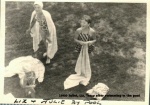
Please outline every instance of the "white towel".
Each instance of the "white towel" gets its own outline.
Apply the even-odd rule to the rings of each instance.
[[[73,74],[68,77],[64,82],[64,89],[66,89],[71,88],[80,84],[83,84],[85,87],[89,82],[89,81],[91,78],[91,70],[89,57],[88,50],[88,45],[83,45],[85,46],[82,46],[77,62],[75,68],[75,72],[78,74]]]
[[[93,87],[93,88],[88,90],[86,93],[95,97],[92,98],[96,98],[98,100],[102,100],[102,98],[106,95],[109,90],[109,87],[103,83],[98,83],[98,84]]]

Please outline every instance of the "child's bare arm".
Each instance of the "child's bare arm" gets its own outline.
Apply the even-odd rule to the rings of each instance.
[[[29,27],[29,29],[33,29],[32,28],[34,25],[36,21],[36,19],[34,17]]]
[[[75,42],[79,43],[78,37],[79,33],[78,30],[76,30],[74,38]]]
[[[20,84],[22,88],[25,88],[27,82],[24,78],[20,78]]]
[[[43,64],[40,64],[39,68],[38,66],[38,75],[39,73],[38,81],[39,83],[43,82],[44,78],[45,68]]]
[[[89,41],[88,42],[89,45],[91,45],[95,43],[96,41],[96,33],[93,29],[92,34],[92,36],[93,40]]]
[[[36,22],[35,15],[32,21],[29,26],[29,27],[26,32],[26,34],[30,34],[32,28]]]

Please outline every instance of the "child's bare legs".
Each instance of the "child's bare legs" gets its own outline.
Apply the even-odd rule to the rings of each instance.
[[[48,34],[47,32],[43,33],[42,38],[42,39],[46,47],[46,51],[48,48],[48,43],[50,42],[48,38],[46,38],[46,34]],[[49,64],[50,62],[50,58],[47,56],[46,64]],[[44,54],[45,57],[46,55],[47,50]],[[47,41],[48,41],[48,42],[47,43]]]
[[[50,62],[50,58],[47,56],[46,64],[49,64]],[[49,45],[48,47],[49,40],[47,44],[46,42],[46,49],[48,50]]]

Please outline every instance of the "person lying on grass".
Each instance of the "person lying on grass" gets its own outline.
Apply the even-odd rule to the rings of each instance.
[[[43,44],[42,40],[39,45],[39,49],[32,55],[27,56],[23,56],[16,58],[11,61],[10,62],[8,66],[6,68],[5,66],[4,77],[11,77],[17,74],[18,75],[20,80],[20,84],[23,89],[25,89],[26,96],[27,95],[31,95],[31,97],[35,97],[35,91],[34,89],[37,83],[40,83],[43,82],[44,78],[45,68],[41,60],[43,59],[43,55],[46,49],[47,48],[44,48],[42,44]],[[37,82],[36,81],[37,79]]]

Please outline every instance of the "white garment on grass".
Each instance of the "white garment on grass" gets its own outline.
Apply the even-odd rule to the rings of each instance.
[[[83,84],[85,87],[89,82],[89,81],[91,78],[91,70],[89,56],[88,49],[88,45],[86,45],[82,46],[82,47],[78,58],[75,69],[76,74],[73,74],[68,77],[64,82],[64,89],[66,89],[71,88],[80,84]]]
[[[47,53],[46,51],[48,57],[52,59],[57,51],[58,50],[57,39],[56,32],[56,28],[49,12],[45,10],[42,10],[43,13],[46,19],[47,24],[49,33],[50,33],[49,35],[51,42],[52,43],[48,43],[48,40],[47,43],[51,45],[49,47],[48,45]],[[37,51],[38,47],[38,45],[42,39],[41,35],[40,34],[40,29],[39,31],[40,26],[38,22],[36,21],[35,25],[32,27],[31,31],[31,35],[33,38],[33,50],[36,51]],[[36,14],[35,10],[34,12],[33,10],[31,17],[30,23],[31,23],[33,19]]]
[[[36,80],[37,78],[39,82],[43,82],[45,70],[45,68],[43,64],[40,60],[37,59],[32,57],[33,56],[23,56],[21,57],[20,57],[13,59],[5,69],[4,76],[7,77],[11,77],[17,74],[18,74],[18,75],[21,80],[24,76],[26,71],[27,72],[34,71],[36,78]]]
[[[7,99],[10,98],[8,99],[15,98],[12,94],[13,93],[9,93],[5,95],[2,96]]]
[[[98,83],[98,84],[93,87],[93,88],[88,90],[86,93],[93,96],[93,98],[96,98],[98,100],[102,100],[105,95],[106,95],[109,90],[109,87],[103,83]]]

